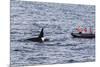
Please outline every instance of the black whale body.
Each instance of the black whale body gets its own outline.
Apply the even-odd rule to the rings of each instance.
[[[42,39],[40,38],[30,38],[26,40],[37,42],[42,42]]]
[[[35,42],[41,42],[48,41],[50,39],[45,39],[44,36],[43,27],[42,29],[38,37],[37,37],[26,39],[27,40]]]

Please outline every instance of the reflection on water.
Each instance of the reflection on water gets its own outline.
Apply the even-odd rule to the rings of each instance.
[[[11,33],[10,31],[11,37],[11,65],[27,65],[46,64],[51,64],[66,63],[83,62],[94,61],[95,59],[95,39],[85,39],[73,38],[70,34],[74,28],[75,28],[79,25],[81,25],[83,27],[93,27],[94,30],[95,26],[95,20],[94,22],[95,16],[95,8],[96,7],[87,5],[88,6],[82,5],[74,5],[58,4],[44,3],[40,3],[34,2],[36,3],[30,2],[26,2],[12,1],[11,4]],[[28,41],[25,41],[25,39],[33,37],[35,37],[39,34],[42,27],[44,27],[44,36],[50,39],[50,41],[41,43]]]

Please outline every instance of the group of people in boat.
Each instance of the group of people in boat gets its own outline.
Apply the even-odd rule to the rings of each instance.
[[[89,29],[80,27],[79,25],[77,29],[76,27],[76,31],[80,33],[78,34],[86,33],[90,33],[90,34],[94,33],[91,27]]]
[[[82,38],[95,38],[95,33],[92,28],[87,28],[89,29],[85,28],[81,28],[80,25],[77,29],[76,27],[76,31],[79,33],[72,32],[71,34],[73,37]]]

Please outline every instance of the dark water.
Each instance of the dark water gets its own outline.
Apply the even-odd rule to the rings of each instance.
[[[65,63],[84,62],[90,62],[95,61],[95,39],[85,39],[73,38],[70,34],[74,28],[75,28],[79,25],[82,27],[92,27],[94,30],[95,26],[95,6],[91,5],[81,5],[63,4],[59,4],[43,3],[31,2],[11,1],[11,16],[10,14],[11,20],[11,59],[11,65],[17,66],[19,67],[19,65],[28,65],[47,64],[61,64]],[[28,41],[23,41],[28,38],[35,37],[38,35],[42,27],[44,27],[44,36],[50,39],[50,41],[41,43]],[[19,40],[23,40],[22,42]]]

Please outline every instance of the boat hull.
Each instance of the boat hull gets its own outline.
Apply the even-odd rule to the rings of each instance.
[[[71,33],[72,36],[76,38],[95,38],[95,34],[89,34],[83,33],[85,34],[80,33],[82,34],[76,33]]]

